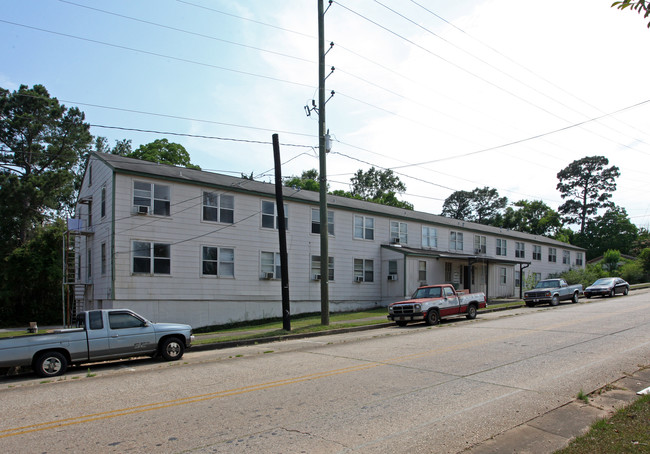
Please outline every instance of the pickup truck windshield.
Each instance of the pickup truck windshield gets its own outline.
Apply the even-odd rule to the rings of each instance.
[[[556,280],[544,280],[540,281],[536,284],[535,288],[556,288],[560,287],[560,281]]]
[[[426,298],[437,298],[441,297],[441,287],[432,287],[430,288],[420,288],[414,293],[412,297],[413,299]]]

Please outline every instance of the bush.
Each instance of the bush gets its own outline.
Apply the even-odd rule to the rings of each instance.
[[[621,278],[625,279],[628,283],[633,284],[644,282],[645,274],[642,265],[640,261],[630,261],[621,266],[618,271]]]

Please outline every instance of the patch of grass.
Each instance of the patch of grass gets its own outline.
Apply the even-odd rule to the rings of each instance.
[[[98,374],[94,373],[91,373],[91,371],[89,367],[86,374],[86,377],[90,378],[92,377],[94,377]]]
[[[650,452],[650,395],[644,395],[632,404],[619,410],[610,419],[602,419],[593,424],[588,432],[572,441],[567,448],[557,451],[556,454],[604,454],[615,453],[619,454]]]
[[[53,381],[51,380],[43,380],[38,383],[43,384],[51,383]]]
[[[582,389],[578,392],[577,399],[581,400],[585,403],[589,403],[589,399],[587,393],[586,395]]]

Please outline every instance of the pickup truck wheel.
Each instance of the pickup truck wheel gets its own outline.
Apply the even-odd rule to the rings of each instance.
[[[33,365],[34,370],[36,374],[42,377],[52,377],[64,374],[67,368],[67,360],[65,356],[58,352],[45,352],[36,358]]]
[[[560,300],[558,295],[554,295],[551,300],[550,305],[552,306],[556,306],[558,305]]]
[[[407,322],[405,321],[397,321],[396,323],[398,326],[403,327],[407,325]]]
[[[435,325],[439,323],[440,319],[438,311],[434,309],[430,309],[427,313],[425,320],[428,325]]]
[[[578,303],[579,299],[579,295],[578,292],[576,292],[573,294],[572,301],[574,303]]]
[[[160,349],[160,353],[163,358],[168,361],[174,361],[179,359],[183,356],[185,347],[183,342],[179,339],[175,337],[171,337],[164,340],[161,344]]]
[[[476,305],[472,304],[468,307],[467,311],[466,318],[471,320],[476,318],[477,314],[477,309]]]

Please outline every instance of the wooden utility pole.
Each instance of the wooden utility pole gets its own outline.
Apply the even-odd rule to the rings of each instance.
[[[327,205],[326,146],[326,123],[325,106],[326,102],[325,93],[325,55],[324,32],[324,0],[318,0],[318,29],[319,51],[318,59],[319,63],[319,105],[318,109],[319,121],[319,157],[320,169],[319,173],[320,215],[320,268],[321,278],[320,282],[321,298],[321,325],[329,325],[329,311],[328,268],[329,264],[328,257],[328,228]]]
[[[283,197],[282,193],[283,189],[281,171],[281,164],[278,134],[273,134],[272,137],[274,156],[275,174],[275,182],[276,202],[278,217],[278,225],[280,254],[281,276],[282,309],[283,329],[287,331],[291,331],[290,318],[289,283],[288,278],[288,260],[285,217]]]

